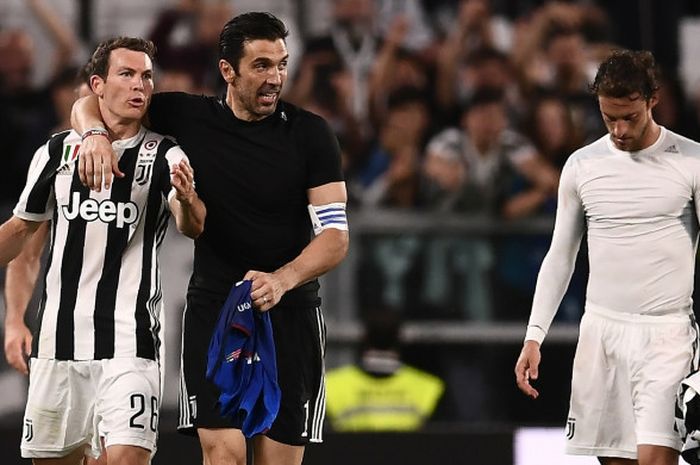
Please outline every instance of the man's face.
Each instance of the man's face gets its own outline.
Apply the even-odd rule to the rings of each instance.
[[[106,80],[94,74],[91,78],[91,84],[95,93],[100,98],[103,108],[114,117],[121,121],[140,121],[147,109],[153,92],[153,73],[151,60],[146,53],[123,48],[119,48],[112,51],[110,55],[108,70]]]
[[[284,39],[278,39],[274,41],[264,40],[253,40],[244,44],[244,53],[239,64],[239,70],[230,83],[232,87],[233,95],[234,111],[239,118],[252,121],[261,119],[275,112],[283,85],[287,77],[287,70],[288,54]]]
[[[469,109],[463,117],[463,124],[470,138],[479,150],[489,149],[496,142],[507,125],[507,119],[504,106],[501,102],[494,102],[486,104],[481,104],[473,108]]]
[[[618,150],[629,151],[638,151],[647,147],[652,144],[654,135],[650,130],[652,119],[652,108],[657,104],[657,96],[653,95],[649,101],[645,100],[641,94],[636,93],[626,97],[618,98],[599,96],[599,106],[603,119],[612,141]]]

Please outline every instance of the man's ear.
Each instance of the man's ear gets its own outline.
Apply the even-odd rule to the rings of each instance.
[[[649,99],[648,105],[649,103],[649,108],[652,109],[658,104],[659,98],[658,91],[654,91]]]
[[[236,75],[235,71],[229,62],[223,59],[219,60],[219,69],[222,76],[227,83],[230,84],[232,83]]]
[[[89,85],[93,93],[99,97],[103,97],[104,91],[103,93],[104,87],[104,80],[98,75],[91,75],[89,79]]]

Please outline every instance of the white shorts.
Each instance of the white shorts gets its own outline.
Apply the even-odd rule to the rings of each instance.
[[[63,361],[32,358],[30,362],[30,384],[24,419],[21,452],[23,458],[61,458],[81,446],[87,445],[86,453],[96,458],[101,454],[101,436],[106,447],[113,445],[128,445],[142,447],[155,454],[161,394],[161,382],[159,362],[138,358],[122,358],[88,361]]]
[[[691,314],[674,314],[655,316],[614,312],[588,304],[582,319],[578,344],[574,361],[571,399],[566,431],[567,441],[566,451],[570,454],[637,459],[637,444],[660,445],[680,450],[681,444],[678,434],[674,430],[675,395],[680,382],[690,371],[697,334]]]

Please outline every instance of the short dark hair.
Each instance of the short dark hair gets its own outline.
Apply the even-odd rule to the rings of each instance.
[[[90,75],[97,75],[105,79],[108,73],[110,56],[112,51],[116,49],[123,48],[134,51],[146,53],[152,61],[156,52],[156,47],[152,41],[140,38],[128,37],[117,37],[103,41],[97,46],[86,67]]]
[[[272,14],[265,12],[250,12],[236,16],[226,23],[221,32],[219,40],[219,58],[227,61],[238,74],[240,61],[243,55],[243,51],[245,43],[253,40],[265,40],[274,41],[280,39],[285,40],[288,35],[288,31],[284,23]]]
[[[615,50],[599,67],[593,83],[590,87],[591,91],[598,96],[617,98],[626,97],[638,93],[648,101],[659,88],[659,72],[652,54],[648,51]]]
[[[501,104],[505,103],[505,95],[504,90],[497,87],[483,87],[475,91],[466,103],[467,109],[469,110],[483,106],[495,104]]]

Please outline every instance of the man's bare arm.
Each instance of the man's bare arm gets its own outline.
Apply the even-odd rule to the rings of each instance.
[[[336,266],[346,257],[349,245],[349,238],[348,231],[336,229],[325,229],[310,242],[295,259],[281,267],[272,273],[268,273],[252,270],[247,273],[244,278],[253,280],[253,285],[251,289],[251,296],[257,307],[261,310],[268,310],[277,304],[286,292],[314,279],[322,275]],[[313,205],[321,205],[339,202],[344,203],[348,200],[344,182],[334,182],[308,190],[309,201]]]
[[[27,358],[31,352],[32,335],[24,320],[27,308],[31,299],[40,269],[40,261],[48,233],[48,223],[44,222],[29,240],[18,256],[11,261],[7,266],[4,291],[6,308],[4,344],[5,356],[8,364],[21,373],[28,375]]]
[[[112,147],[108,137],[97,134],[85,138],[80,146],[78,168],[81,182],[92,190],[99,192],[104,184],[105,189],[109,189],[114,176],[123,177],[123,173],[119,170],[117,156]],[[97,96],[91,95],[80,98],[74,103],[71,115],[71,125],[80,135],[92,128],[106,128],[100,114]]]

